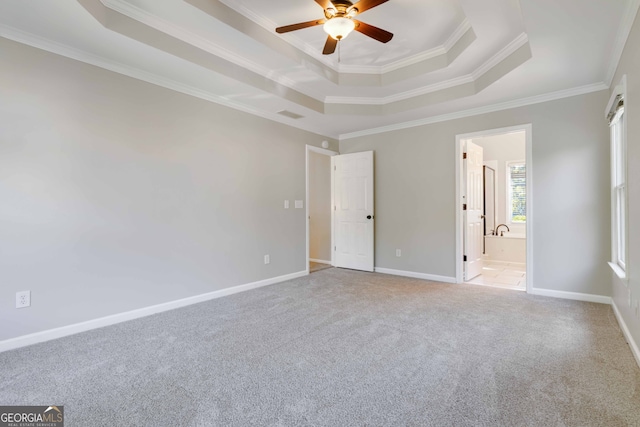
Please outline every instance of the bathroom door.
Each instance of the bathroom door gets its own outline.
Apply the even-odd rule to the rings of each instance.
[[[483,212],[484,205],[483,194],[483,148],[467,140],[465,151],[466,156],[463,161],[464,167],[464,182],[465,182],[463,207],[464,215],[464,280],[468,281],[482,273],[483,263],[483,243],[484,235]]]
[[[334,242],[335,266],[345,268],[368,271],[374,271],[374,208],[373,151],[341,155],[331,157],[334,181]]]

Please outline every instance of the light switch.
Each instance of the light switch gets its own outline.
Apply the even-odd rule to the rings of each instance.
[[[301,200],[295,200],[295,208],[298,209],[302,209],[303,207],[303,201]]]
[[[289,200],[285,200],[284,203],[284,207],[285,209],[289,209],[290,205]]]

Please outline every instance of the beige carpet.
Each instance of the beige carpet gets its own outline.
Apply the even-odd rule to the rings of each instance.
[[[455,285],[331,268],[298,279],[9,352],[0,353],[0,405],[64,405],[68,426],[636,426],[640,424],[640,372],[609,306],[528,295],[522,292],[472,285]]]

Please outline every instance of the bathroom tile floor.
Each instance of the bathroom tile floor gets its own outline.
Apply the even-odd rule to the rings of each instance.
[[[481,274],[470,280],[465,283],[512,289],[519,290],[526,290],[526,267],[524,263],[514,263],[486,260]]]

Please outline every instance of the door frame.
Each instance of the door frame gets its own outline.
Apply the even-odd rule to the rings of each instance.
[[[306,274],[309,274],[310,243],[309,194],[309,153],[313,152],[331,157],[340,154],[334,151],[307,144],[305,151],[305,200],[306,248]],[[330,170],[331,182],[331,207],[334,203],[334,171]],[[331,209],[331,247],[334,247],[334,213]],[[331,249],[331,265],[335,265],[334,256],[334,251]]]
[[[531,293],[534,287],[533,266],[533,173],[532,123],[456,135],[455,152],[455,204],[456,266],[456,283],[463,283],[463,270],[464,266],[463,259],[463,234],[464,230],[462,205],[463,163],[462,155],[463,151],[462,145],[465,140],[482,137],[498,135],[520,131],[525,131],[526,171],[527,192],[526,197],[526,213],[527,217],[526,226],[526,292]]]

